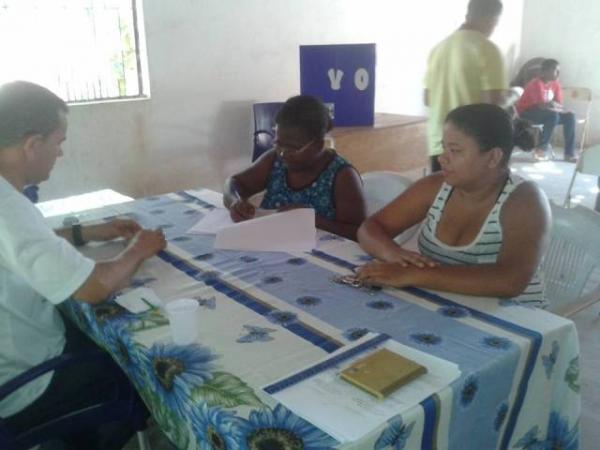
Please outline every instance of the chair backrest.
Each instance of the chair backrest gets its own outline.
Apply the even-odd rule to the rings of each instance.
[[[273,102],[269,103],[257,103],[253,105],[254,126],[253,143],[253,150],[252,161],[254,161],[263,153],[272,148],[274,136],[275,117],[283,104],[282,102]]]
[[[539,76],[541,69],[541,65],[545,58],[541,57],[536,57],[529,60],[522,65],[518,73],[509,85],[514,86],[519,86],[524,88],[526,84],[534,78]]]
[[[572,87],[571,86],[562,88],[564,100],[563,103],[565,108],[575,113],[576,117],[579,119],[583,119],[588,120],[590,112],[592,99],[592,90],[585,87]]]
[[[569,304],[575,303],[582,295],[592,273],[599,273],[600,269],[600,214],[582,206],[577,206],[573,208],[563,208],[551,203],[553,219],[550,244],[543,261],[542,268],[546,290],[546,296],[550,304],[550,311],[560,311],[568,308]]]
[[[27,185],[23,190],[23,194],[33,203],[38,203],[39,199],[39,195],[38,193],[39,189],[39,185]]]
[[[581,173],[592,175],[600,176],[600,145],[596,145],[590,147],[583,151],[581,155],[580,160],[577,165],[577,170]]]
[[[362,174],[363,184],[363,189],[367,210],[367,215],[370,216],[380,210],[408,188],[412,184],[411,180],[395,172],[387,171],[375,171]],[[411,238],[418,228],[417,224],[397,236],[394,240],[399,244],[405,242]]]
[[[573,172],[565,197],[565,201],[562,205],[566,207],[571,205],[571,194],[577,173],[600,176],[600,144],[598,144],[583,150]],[[598,198],[600,199],[600,194]]]

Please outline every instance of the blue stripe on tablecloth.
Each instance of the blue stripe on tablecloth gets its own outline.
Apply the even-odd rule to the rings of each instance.
[[[379,334],[360,344],[350,348],[326,360],[309,367],[286,378],[278,381],[262,389],[269,394],[272,395],[297,384],[311,377],[330,369],[335,366],[349,359],[354,357],[367,350],[370,350],[389,339],[389,335]]]
[[[276,310],[276,308],[262,302],[239,289],[220,279],[218,275],[212,273],[210,278],[206,278],[206,273],[188,262],[167,251],[161,251],[158,255],[161,259],[192,278],[205,284],[220,292],[238,303],[264,316]],[[343,344],[319,332],[311,327],[299,321],[297,321],[284,328],[329,353],[333,352],[343,346]]]
[[[424,428],[422,436],[421,450],[433,450],[437,448],[434,438],[437,434],[439,422],[439,399],[436,393],[424,400],[420,403],[424,412]]]
[[[439,295],[417,288],[405,288],[403,290],[413,295],[436,304],[446,306],[458,306],[468,309],[472,317],[476,318],[482,321],[526,338],[530,340],[531,345],[517,393],[502,439],[500,449],[507,449],[513,433],[518,416],[523,404],[529,382],[538,357],[542,341],[542,335],[538,332],[523,327],[491,315],[444,298]],[[337,257],[318,250],[312,250],[312,255],[334,264],[352,270],[359,266]]]
[[[502,440],[500,448],[506,449],[513,434],[518,415],[522,407],[531,375],[538,357],[542,341],[542,337],[540,333],[520,326],[471,308],[467,308],[473,317],[526,338],[530,340],[531,345],[515,400]],[[416,288],[405,288],[404,290],[416,296],[440,305],[451,306],[464,306],[444,298],[436,294]]]
[[[360,266],[349,262],[319,250],[313,249],[311,252],[312,255],[332,263],[338,266],[353,270]]]
[[[205,201],[198,197],[190,194],[185,191],[177,191],[176,194],[185,200],[191,201],[205,208],[210,209],[214,209],[216,206],[210,203]]]

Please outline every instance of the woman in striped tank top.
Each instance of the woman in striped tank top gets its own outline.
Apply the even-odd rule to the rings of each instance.
[[[358,234],[361,247],[379,260],[358,269],[358,276],[363,282],[401,287],[415,286],[471,295],[507,298],[540,306],[545,304],[542,280],[538,273],[538,267],[547,245],[551,219],[548,201],[542,191],[532,182],[521,180],[511,174],[508,164],[514,144],[529,151],[536,145],[531,125],[523,121],[514,122],[501,107],[489,104],[477,104],[456,108],[447,116],[443,139],[443,153],[439,158],[442,170],[418,181],[388,205],[363,223]],[[419,253],[410,252],[397,245],[392,239],[406,229],[423,221],[419,241]]]

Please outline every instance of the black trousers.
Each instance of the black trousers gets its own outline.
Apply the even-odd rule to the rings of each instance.
[[[112,396],[116,396],[116,381],[108,374],[106,363],[90,362],[75,365],[55,372],[48,387],[42,395],[31,404],[17,414],[4,419],[10,430],[18,434],[29,429],[37,424],[45,423],[52,419],[63,415],[107,400]],[[77,450],[88,449],[108,450],[121,449],[133,435],[134,431],[128,424],[116,423],[107,423],[85,432],[63,436],[59,442],[54,442],[42,448]],[[65,317],[66,344],[62,354],[94,351],[98,350],[98,346]]]

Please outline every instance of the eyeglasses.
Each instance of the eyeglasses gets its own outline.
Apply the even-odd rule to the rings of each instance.
[[[310,141],[304,145],[298,148],[296,148],[289,146],[281,146],[276,139],[273,142],[275,147],[274,147],[276,152],[281,156],[283,156],[283,154],[287,152],[292,153],[299,153],[305,150],[306,149],[316,141],[314,140]]]

